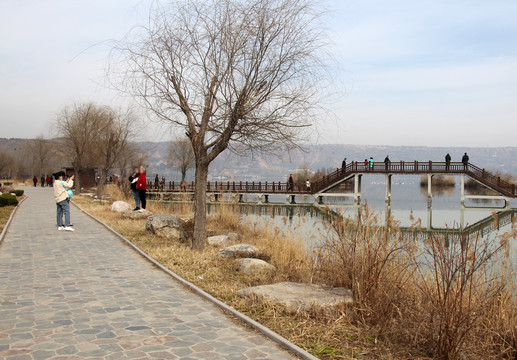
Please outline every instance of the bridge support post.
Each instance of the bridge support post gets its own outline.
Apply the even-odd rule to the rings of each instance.
[[[238,194],[238,202],[241,203],[243,202],[243,194]]]
[[[317,202],[319,205],[323,205],[324,204],[323,201],[323,196],[318,196],[317,198]]]
[[[432,202],[432,181],[433,175],[431,174],[427,174],[428,186],[427,185],[428,189],[428,206],[431,206]]]
[[[461,194],[461,205],[462,209],[464,207],[465,195],[465,178],[464,174],[461,174],[460,179],[461,177],[461,184],[460,188]],[[463,224],[461,224],[462,229],[463,228]]]
[[[295,195],[289,195],[289,203],[292,204],[296,204],[295,199]]]
[[[390,174],[386,174],[385,179],[385,186],[386,184],[385,193],[385,202],[386,204],[390,204],[391,202],[391,198],[392,180],[392,175]]]
[[[391,204],[388,202],[386,202],[385,209],[385,227],[388,228],[386,227],[390,226],[391,210]]]
[[[361,187],[362,175],[360,174],[355,174],[354,179],[354,194],[355,204],[360,204],[361,202]]]
[[[429,232],[432,228],[432,203],[428,202],[427,215],[427,229]]]
[[[264,196],[264,203],[268,204],[269,202],[269,194],[262,195]]]

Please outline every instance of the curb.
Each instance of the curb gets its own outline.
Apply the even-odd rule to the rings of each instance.
[[[0,244],[3,242],[4,238],[7,233],[8,229],[15,214],[18,208],[25,200],[28,196],[24,194],[25,196],[24,198],[20,200],[13,210],[4,227],[1,234],[0,235]]]
[[[224,311],[230,314],[267,337],[280,345],[292,353],[305,360],[319,360],[319,359],[266,327],[222,302],[200,288],[184,279],[159,263],[152,258],[130,241],[103,222],[87,212],[74,202],[71,201],[72,204],[85,214],[100,224],[128,245],[150,262],[180,283],[197,294],[215,305]]]

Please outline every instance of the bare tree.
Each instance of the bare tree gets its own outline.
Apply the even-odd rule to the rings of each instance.
[[[77,193],[81,193],[81,183],[84,170],[95,163],[95,159],[94,152],[96,139],[99,137],[102,126],[103,118],[102,113],[98,106],[92,103],[85,103],[83,104],[75,104],[64,108],[58,116],[56,120],[56,126],[63,141],[63,153],[67,158],[69,163],[73,165],[76,176],[75,177],[76,184],[75,188]]]
[[[26,147],[25,152],[27,154],[26,161],[31,161],[31,168],[34,175],[39,174],[37,175],[45,174],[49,170],[49,166],[52,162],[54,154],[54,150],[52,141],[45,139],[43,135],[38,135],[35,139],[31,139],[26,143]]]
[[[6,153],[0,153],[0,176],[8,175],[5,172],[15,165],[15,161],[14,159],[10,154]]]
[[[326,45],[320,7],[310,0],[192,0],[188,1],[169,1],[165,7],[156,2],[147,26],[135,29],[126,40],[118,44],[113,54],[112,64],[121,71],[110,69],[123,91],[129,92],[139,98],[145,106],[161,120],[183,128],[191,142],[195,157],[195,217],[193,248],[203,250],[206,240],[206,185],[209,165],[224,149],[251,151],[275,151],[294,148],[302,140],[306,138],[304,130],[312,123],[315,108],[319,105],[319,97],[325,98],[320,81],[328,78],[321,56]]]
[[[193,167],[195,158],[191,143],[189,139],[184,138],[179,140],[170,142],[168,157],[168,162],[169,166],[178,167],[181,173],[181,182],[183,183],[185,180],[186,174],[188,170]]]
[[[108,173],[121,158],[124,152],[129,151],[129,143],[134,137],[136,122],[136,118],[129,110],[124,113],[118,112],[108,107],[104,107],[98,110],[101,121],[98,136],[94,141],[94,145],[95,163],[100,171],[100,180],[97,187],[97,195],[101,198],[104,186],[104,181],[107,177]]]

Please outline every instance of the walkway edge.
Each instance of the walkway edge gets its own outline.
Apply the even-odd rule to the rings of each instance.
[[[79,205],[72,201],[73,205],[77,207],[82,212],[103,226],[112,233],[131,247],[150,262],[186,287],[190,289],[200,296],[209,301],[226,312],[229,313],[256,330],[285,348],[294,354],[305,360],[319,360],[319,359],[266,327],[217,299],[200,288],[184,279],[156,261],[142,250],[130,241],[109,226],[86,211],[82,209]]]
[[[27,195],[25,195],[25,197],[19,201],[17,205],[14,208],[3,229],[1,234],[0,235],[0,244],[3,242],[4,238],[7,233],[8,229],[15,214],[19,206],[24,202],[27,197]]]

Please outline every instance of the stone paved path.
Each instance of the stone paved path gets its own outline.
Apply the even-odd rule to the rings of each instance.
[[[150,359],[288,359],[293,357],[269,339],[231,320],[212,304],[194,294],[157,269],[101,226],[72,206],[71,216],[76,232],[56,231],[55,208],[51,188],[24,188],[29,196],[17,211],[6,237],[0,247],[0,358],[11,359]]]

